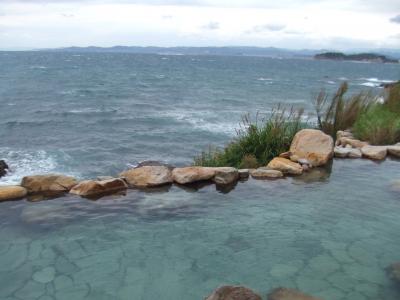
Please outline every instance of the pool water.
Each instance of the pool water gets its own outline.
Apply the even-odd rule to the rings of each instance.
[[[391,189],[391,182],[400,178],[400,161],[389,160],[379,164],[366,160],[335,160],[330,173],[319,169],[304,176],[273,181],[250,180],[240,183],[231,191],[217,190],[214,185],[181,188],[174,186],[148,191],[129,190],[126,196],[112,196],[92,201],[70,196],[42,202],[17,201],[0,203],[0,299],[58,299],[121,299],[152,300],[203,299],[220,284],[241,284],[252,288],[264,297],[270,289],[281,286],[296,288],[327,300],[360,300],[375,299],[394,300],[400,298],[400,289],[386,276],[385,269],[389,264],[400,260],[400,193]]]

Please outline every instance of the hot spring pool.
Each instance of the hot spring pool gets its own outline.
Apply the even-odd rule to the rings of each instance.
[[[214,185],[205,186],[197,190],[174,186],[149,192],[130,190],[125,197],[106,197],[95,202],[70,196],[53,200],[32,203],[25,201],[0,203],[0,299],[58,299],[68,299],[201,300],[220,284],[239,284],[248,286],[265,296],[270,289],[280,286],[293,287],[328,300],[350,299],[355,300],[378,299],[391,300],[400,299],[400,289],[385,275],[385,268],[391,263],[400,260],[400,193],[391,190],[391,181],[400,178],[400,162],[391,160],[379,164],[366,160],[335,160],[330,174],[317,174],[275,181],[249,181],[239,183],[233,191],[217,191]]]

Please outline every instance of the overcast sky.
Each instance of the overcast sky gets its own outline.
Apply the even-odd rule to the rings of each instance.
[[[400,48],[400,0],[218,0],[66,0],[0,0],[0,49],[42,48],[74,46],[111,46],[116,45],[165,46],[271,46],[299,49],[326,48],[343,50],[355,48]]]

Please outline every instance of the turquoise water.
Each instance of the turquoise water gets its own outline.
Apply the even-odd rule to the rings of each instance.
[[[400,194],[390,189],[392,180],[399,179],[400,161],[387,161],[379,164],[366,160],[334,160],[331,174],[318,170],[305,176],[274,181],[251,180],[239,183],[233,191],[217,191],[214,185],[184,189],[174,186],[149,192],[130,190],[125,197],[107,197],[94,202],[70,196],[53,200],[34,203],[23,201],[0,203],[0,299],[135,299],[151,300],[202,299],[220,284],[242,284],[254,289],[265,296],[269,289],[279,286],[294,287],[328,300],[394,300],[400,298],[400,289],[387,278],[384,268],[389,264],[400,259]]]

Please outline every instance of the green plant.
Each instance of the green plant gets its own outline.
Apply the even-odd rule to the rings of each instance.
[[[343,82],[331,99],[324,89],[317,95],[314,105],[316,110],[318,121],[318,128],[335,138],[337,130],[343,130],[351,128],[361,114],[367,110],[370,105],[376,101],[377,97],[372,95],[371,93],[360,93],[352,96],[346,99],[344,96],[348,90],[348,83]]]
[[[376,104],[372,106],[358,118],[353,127],[353,133],[358,138],[369,142],[374,145],[380,145],[393,144],[400,141],[400,114],[393,111],[385,104]]]
[[[194,165],[205,166],[230,166],[239,168],[245,166],[259,166],[266,165],[271,159],[288,150],[295,134],[301,129],[305,127],[305,123],[302,122],[303,109],[297,110],[293,108],[289,110],[283,109],[279,106],[269,116],[264,119],[260,119],[260,114],[257,114],[254,123],[249,114],[243,116],[239,129],[236,130],[237,135],[235,139],[222,149],[210,148],[205,152],[194,158]]]
[[[242,159],[239,166],[240,169],[252,169],[260,167],[256,157],[252,154],[246,154]]]
[[[400,80],[399,82],[392,84],[389,85],[386,100],[385,98],[384,106],[385,106],[391,111],[400,114]]]

